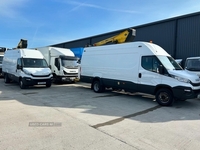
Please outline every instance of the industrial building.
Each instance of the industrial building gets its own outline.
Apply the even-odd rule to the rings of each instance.
[[[200,56],[200,12],[196,12],[196,13],[189,14],[172,18],[159,21],[142,25],[130,27],[136,30],[136,36],[133,41],[144,41],[148,42],[152,41],[154,43],[159,45],[165,49],[170,55],[176,59],[181,59],[185,60],[188,57],[196,56]],[[66,48],[70,48],[83,47],[88,44],[91,45],[97,42],[108,38],[116,35],[127,29],[128,28],[124,29],[123,29],[111,32],[93,36],[75,40],[57,44],[51,46]]]

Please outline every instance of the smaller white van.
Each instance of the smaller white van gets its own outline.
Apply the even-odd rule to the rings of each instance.
[[[186,71],[190,73],[194,73],[198,75],[200,78],[200,57],[189,57],[186,59],[185,66],[186,67],[184,67]]]
[[[51,85],[52,77],[53,77],[50,69],[46,61],[43,56],[39,51],[27,49],[14,49],[12,50],[8,50],[5,52],[2,64],[2,72],[4,76],[4,82],[8,84],[11,80],[15,81],[19,83],[21,89],[23,89],[29,86],[38,85],[46,85],[46,87],[50,87]]]
[[[0,55],[0,76],[2,76],[2,63],[4,55]]]

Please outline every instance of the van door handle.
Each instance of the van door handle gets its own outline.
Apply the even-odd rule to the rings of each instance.
[[[139,72],[138,77],[141,78],[142,76],[141,72],[140,74]]]

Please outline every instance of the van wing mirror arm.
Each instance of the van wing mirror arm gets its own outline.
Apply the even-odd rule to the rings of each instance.
[[[22,66],[18,65],[17,64],[17,69],[22,69]]]
[[[159,65],[158,72],[159,70],[159,74],[164,74],[164,69],[163,65]]]

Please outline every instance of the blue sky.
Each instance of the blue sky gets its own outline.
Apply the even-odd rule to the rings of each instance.
[[[153,22],[200,11],[200,4],[198,0],[126,0],[57,0],[0,0],[0,47],[15,48],[20,40],[20,39],[24,39],[28,40],[28,47],[32,48],[50,45],[83,38],[122,29],[140,25]]]

